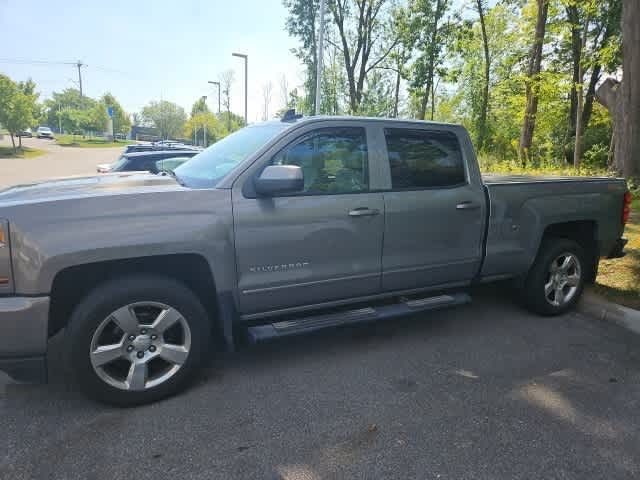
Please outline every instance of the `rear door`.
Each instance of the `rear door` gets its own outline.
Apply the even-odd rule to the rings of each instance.
[[[385,221],[382,267],[383,290],[388,291],[437,286],[451,286],[469,283],[479,267],[482,256],[482,238],[485,220],[485,196],[470,143],[464,130],[453,127],[441,127],[415,124],[403,128],[388,124],[377,133],[386,152],[390,191],[384,193]]]
[[[309,305],[378,293],[381,286],[381,261],[384,214],[383,193],[371,191],[380,188],[379,177],[372,175],[370,166],[371,156],[367,141],[367,128],[364,122],[323,121],[295,129],[233,184],[233,204],[238,293],[242,313],[248,314]],[[270,198],[258,197],[252,190],[253,181],[267,165],[296,165],[302,167],[304,178],[304,190],[299,193]]]

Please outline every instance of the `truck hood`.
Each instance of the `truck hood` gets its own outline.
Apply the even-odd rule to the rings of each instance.
[[[137,172],[121,172],[85,177],[70,177],[29,184],[19,185],[0,191],[0,207],[11,206],[18,204],[36,203],[89,197],[123,195],[159,191],[174,191],[183,189],[173,177]]]

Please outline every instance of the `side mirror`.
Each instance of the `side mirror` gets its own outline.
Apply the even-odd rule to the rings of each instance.
[[[273,196],[278,194],[299,192],[304,189],[304,185],[303,172],[301,167],[293,165],[273,165],[265,168],[259,177],[254,182],[255,188],[257,193],[262,196]]]

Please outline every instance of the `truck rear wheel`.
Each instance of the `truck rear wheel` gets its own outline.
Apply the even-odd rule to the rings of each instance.
[[[193,376],[201,365],[210,342],[210,324],[205,310],[196,296],[186,286],[172,279],[155,275],[131,275],[112,280],[95,288],[76,306],[70,321],[68,339],[70,343],[70,368],[81,389],[90,396],[100,401],[120,406],[133,406],[158,400],[181,390]]]
[[[582,293],[587,272],[587,265],[584,249],[574,241],[562,238],[550,238],[544,240],[541,246],[537,257],[526,278],[522,295],[524,301],[528,308],[537,313],[544,315],[559,315],[571,309],[578,301]]]

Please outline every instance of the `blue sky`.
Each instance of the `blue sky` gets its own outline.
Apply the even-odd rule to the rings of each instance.
[[[284,29],[286,13],[280,0],[238,0],[234,1],[206,0],[161,1],[137,0],[121,1],[69,0],[0,0],[0,58],[65,62],[81,60],[88,65],[83,71],[83,89],[88,96],[97,97],[110,90],[128,112],[138,111],[151,100],[165,99],[178,103],[189,112],[194,100],[203,95],[208,95],[210,109],[217,109],[217,89],[206,80],[218,80],[218,73],[228,69],[235,70],[235,83],[232,92],[232,111],[243,115],[244,77],[242,60],[231,56],[233,51],[249,54],[249,122],[259,119],[262,111],[262,85],[270,80],[273,84],[271,113],[281,107],[280,78],[284,73],[291,88],[301,83],[302,68],[290,50],[297,45]],[[77,71],[73,65],[31,65],[0,62],[0,71],[15,80],[34,79],[43,99],[53,92],[75,86]]]

